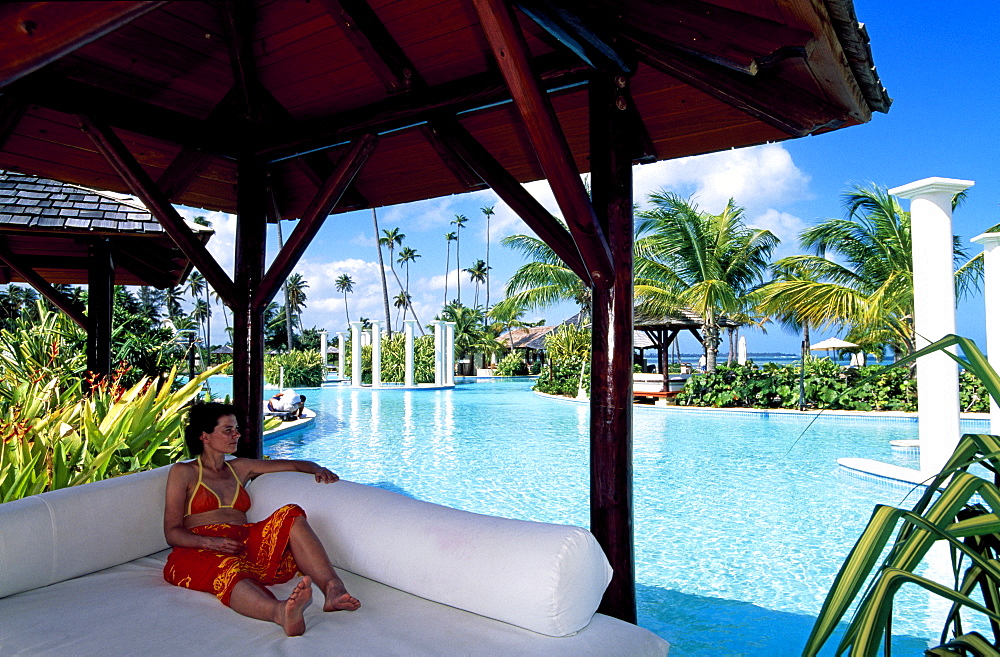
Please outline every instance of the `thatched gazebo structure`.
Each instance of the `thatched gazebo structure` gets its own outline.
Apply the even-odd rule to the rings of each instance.
[[[329,215],[492,187],[592,290],[594,355],[591,371],[591,526],[616,571],[601,611],[634,621],[631,462],[632,260],[632,165],[816,134],[864,122],[890,104],[874,68],[866,34],[848,0],[688,0],[671,2],[587,0],[242,0],[223,2],[11,2],[0,8],[0,168],[138,196],[234,314],[234,402],[247,409],[245,455],[261,454],[263,363],[263,311]],[[174,203],[238,215],[234,278],[222,270],[174,209]],[[267,271],[264,256],[266,222],[297,218],[299,223]],[[567,227],[559,223],[520,184],[548,178]],[[579,175],[590,171],[590,196]]]

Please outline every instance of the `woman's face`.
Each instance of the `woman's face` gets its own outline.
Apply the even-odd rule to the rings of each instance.
[[[239,441],[240,435],[236,418],[234,415],[224,415],[218,419],[216,426],[211,433],[201,433],[201,439],[206,448],[210,447],[216,451],[228,454],[235,452]]]

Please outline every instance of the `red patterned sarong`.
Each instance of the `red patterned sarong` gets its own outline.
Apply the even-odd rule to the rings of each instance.
[[[244,542],[246,550],[237,556],[207,549],[174,547],[164,567],[164,578],[169,583],[186,588],[213,593],[227,606],[234,586],[242,579],[250,578],[261,584],[270,585],[287,582],[297,573],[297,567],[288,545],[289,536],[294,519],[305,514],[304,510],[292,503],[278,509],[263,521],[243,525],[223,524],[212,524],[191,528],[192,532],[199,535],[230,538]]]

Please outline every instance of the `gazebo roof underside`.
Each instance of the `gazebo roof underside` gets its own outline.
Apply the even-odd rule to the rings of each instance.
[[[353,140],[372,134],[378,142],[333,212],[403,203],[485,188],[485,183],[440,134],[438,121],[456,122],[520,183],[545,177],[480,22],[476,0],[264,0],[255,2],[71,3],[9,3],[0,10],[0,168],[118,192],[130,191],[80,127],[79,114],[110,126],[172,203],[236,213],[237,158],[251,150],[267,164],[278,210],[282,218],[301,217]],[[620,70],[629,81],[620,106],[629,118],[633,161],[649,162],[814,134],[869,120],[872,111],[886,111],[890,102],[874,71],[866,35],[848,0],[599,1],[528,0],[511,4],[529,50],[532,67],[550,99],[579,173],[589,171],[588,80],[593,69]],[[242,93],[256,94],[256,128],[249,134],[237,108],[246,106]],[[51,34],[54,26],[71,35],[95,34],[64,47],[37,39]],[[253,72],[248,84],[238,84],[235,72]]]

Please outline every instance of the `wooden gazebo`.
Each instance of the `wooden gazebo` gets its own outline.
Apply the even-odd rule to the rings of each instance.
[[[873,111],[886,111],[890,102],[876,75],[864,29],[858,24],[850,0],[510,0],[236,0],[225,2],[10,2],[0,7],[0,167],[96,188],[132,193],[140,198],[234,313],[234,400],[247,409],[245,454],[260,454],[263,347],[262,313],[328,215],[492,187],[593,291],[593,351],[591,413],[591,527],[616,570],[601,610],[634,621],[631,465],[632,215],[631,165],[814,134],[868,121]],[[173,203],[235,213],[238,217],[234,279],[224,272],[178,216]],[[264,255],[266,221],[298,218],[298,225],[266,272]],[[561,226],[519,183],[548,178],[568,229]],[[578,174],[591,172],[590,196]]]
[[[191,270],[191,262],[164,231],[160,223],[140,204],[125,196],[19,173],[0,171],[0,283],[28,283],[87,332],[87,369],[99,375],[112,372],[111,347],[113,286],[117,284],[147,286],[163,289],[180,284]],[[67,285],[88,285],[87,313],[54,286]],[[209,228],[189,223],[188,228],[200,242],[206,243],[215,232]]]

